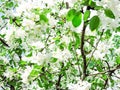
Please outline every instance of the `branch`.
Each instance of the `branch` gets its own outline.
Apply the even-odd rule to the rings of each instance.
[[[108,84],[108,77],[105,81],[104,87],[105,89]]]
[[[41,52],[45,49],[50,45],[56,43],[54,41],[46,45],[42,48],[41,48],[40,52]],[[51,35],[49,34],[45,42],[46,43],[47,43]],[[62,38],[62,37],[63,36],[59,37]]]
[[[1,86],[2,89],[5,90],[5,88]]]
[[[58,80],[56,84],[56,90],[61,90],[60,87],[60,83],[63,75],[60,73],[58,77]],[[64,63],[62,63],[61,69],[61,71],[64,66]]]
[[[88,62],[87,65],[88,66],[90,62],[91,61],[94,54],[96,50],[101,39],[103,35],[105,29],[103,29],[101,33],[100,37],[97,42],[95,46],[95,49],[94,49]]]
[[[14,86],[10,85],[10,90],[15,90]]]
[[[85,79],[87,75],[86,70],[87,72],[87,65],[86,56],[84,48],[85,36],[85,32],[87,25],[89,21],[89,20],[85,21],[84,20],[83,26],[81,38],[81,48],[80,46],[81,50],[81,54],[83,59],[83,81]],[[86,10],[89,10],[89,6],[87,6]],[[81,11],[83,14],[84,12],[83,11],[83,7]]]
[[[84,80],[86,76],[86,72],[87,66],[86,57],[84,49],[84,44],[85,38],[84,40],[85,35],[86,25],[84,21],[83,28],[81,38],[81,48],[80,46],[81,50],[81,54],[83,59],[83,80]]]
[[[120,79],[120,76],[119,78],[116,74],[115,76],[116,78]]]
[[[2,42],[4,46],[9,47],[9,45],[1,38],[0,37],[0,42]]]
[[[69,9],[69,4],[70,3],[66,2],[66,9]]]
[[[0,32],[7,24],[6,22],[4,25],[0,27]]]
[[[109,73],[110,75],[110,73],[114,73],[116,70],[120,69],[120,65],[116,66],[115,68],[101,72],[94,74],[90,74],[87,76],[95,76],[101,74]],[[111,74],[111,75],[112,75],[113,74]]]
[[[37,80],[40,76],[41,79],[44,75],[44,78],[48,81],[52,83],[56,83],[54,82],[51,80],[50,81],[48,77],[47,79],[45,72],[47,72],[50,74],[54,74],[56,73],[51,73],[47,71],[42,72],[44,73],[41,73],[36,77],[31,81],[33,81]]]
[[[80,77],[81,80],[81,72],[79,64],[78,64],[78,68]],[[80,63],[79,62],[79,60],[77,56],[77,63]]]
[[[88,40],[85,40],[86,42],[90,44],[93,48],[97,48],[95,46],[91,44]]]
[[[6,41],[1,38],[0,39],[0,42],[2,42],[4,46],[9,47],[9,45],[5,42]],[[0,32],[7,24],[6,22],[1,28],[0,26]]]
[[[51,35],[49,34],[45,42],[47,44],[48,41]]]
[[[104,87],[105,89],[108,84],[108,76],[107,79],[105,81]],[[106,61],[104,62],[107,64],[108,68],[109,72],[110,70],[110,66],[108,62]],[[111,72],[110,71],[109,76],[111,76],[113,72]]]
[[[109,70],[110,70],[110,66],[108,62],[106,60],[105,62],[107,65]]]

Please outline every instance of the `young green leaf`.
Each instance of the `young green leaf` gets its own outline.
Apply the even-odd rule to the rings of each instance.
[[[105,33],[105,38],[108,39],[110,38],[112,34],[110,29],[108,29]]]
[[[51,63],[53,63],[57,62],[57,58],[52,57],[51,59]]]
[[[10,18],[10,24],[14,23],[13,22],[13,18],[11,16]]]
[[[31,57],[32,56],[32,52],[30,52],[25,56],[27,57]]]
[[[120,26],[119,25],[116,29],[116,32],[120,32]]]
[[[76,48],[79,48],[81,40],[80,42],[80,39],[79,34],[75,32],[73,34],[75,38],[75,43],[74,43]]]
[[[81,24],[82,20],[82,13],[81,12],[77,12],[72,21],[72,25],[75,27],[77,27]]]
[[[40,15],[40,20],[46,22],[47,23],[48,22],[48,18],[43,14]]]
[[[120,57],[118,55],[116,58],[116,63],[119,64],[120,64]]]
[[[38,81],[38,83],[39,87],[43,87],[43,83],[42,83],[41,79],[36,80]]]
[[[72,21],[72,20],[74,17],[76,13],[76,10],[74,9],[70,9],[68,12],[66,17],[67,21]]]
[[[100,21],[99,17],[97,16],[93,16],[90,21],[90,27],[91,31],[93,31],[99,27]]]
[[[14,6],[14,3],[12,2],[6,2],[6,7],[10,8]]]
[[[86,11],[84,14],[84,21],[87,21],[90,16],[90,12],[91,11],[87,10]]]
[[[115,19],[115,16],[113,12],[109,9],[105,9],[104,12],[106,16],[110,18]]]

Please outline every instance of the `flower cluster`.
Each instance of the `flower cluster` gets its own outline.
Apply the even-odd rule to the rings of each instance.
[[[120,62],[120,18],[119,11],[120,1],[118,0],[70,0],[1,0],[0,3],[1,8],[0,9],[0,69],[0,90],[47,90],[94,90],[98,89],[102,90],[104,89],[111,90],[113,85],[116,90],[120,89],[119,88],[120,78],[119,74]]]

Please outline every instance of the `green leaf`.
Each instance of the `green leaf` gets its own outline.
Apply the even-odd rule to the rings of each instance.
[[[81,4],[85,6],[89,5],[90,1],[89,3],[89,0],[82,0],[82,3]]]
[[[62,50],[64,50],[64,49],[66,45],[64,42],[59,44],[59,48]]]
[[[74,17],[76,13],[76,10],[74,9],[70,9],[68,12],[66,17],[67,21],[72,21],[72,20]]]
[[[74,43],[76,48],[79,48],[81,40],[80,42],[80,39],[79,34],[75,32],[73,32],[73,34],[75,38],[75,43]]]
[[[14,23],[13,22],[13,18],[11,16],[10,18],[10,24]]]
[[[90,36],[88,37],[90,40],[90,44],[93,45],[94,45],[95,37],[96,36]]]
[[[88,4],[91,5],[92,4],[92,0],[88,0]]]
[[[1,7],[0,9],[0,13],[4,13],[5,12]]]
[[[108,29],[105,33],[105,38],[108,39],[110,38],[112,34],[110,29]]]
[[[38,15],[40,14],[40,8],[34,8],[36,9],[32,9],[32,12]]]
[[[9,70],[13,72],[17,72],[17,68],[10,68]]]
[[[39,71],[38,71],[34,69],[33,69],[30,74],[29,77],[37,77],[39,75]]]
[[[117,50],[120,46],[120,35],[114,35],[114,36],[113,40],[112,38],[113,42],[115,48],[116,46]]]
[[[52,11],[50,8],[44,8],[42,14],[46,15]]]
[[[6,7],[10,7],[9,8],[13,7],[14,3],[12,2],[6,2]]]
[[[90,21],[90,27],[91,31],[93,31],[99,27],[100,21],[99,17],[97,16],[93,16]]]
[[[103,87],[104,85],[104,80],[103,80],[99,78],[97,81],[97,85],[100,87]]]
[[[110,81],[112,88],[114,86],[115,82],[116,81],[111,78],[110,79]]]
[[[98,10],[103,9],[103,6],[97,6],[96,5],[95,10]]]
[[[110,18],[115,19],[115,16],[113,12],[109,9],[105,9],[104,12],[106,16]]]
[[[31,57],[32,55],[32,51],[30,52],[25,56],[27,57]]]
[[[91,11],[87,10],[86,11],[84,14],[84,21],[87,21],[90,16],[90,12]]]
[[[119,25],[116,29],[116,32],[120,32],[120,26]]]
[[[22,49],[18,48],[16,48],[15,51],[20,57],[23,51]]]
[[[103,74],[102,77],[105,81],[107,79],[107,75],[105,74]]]
[[[68,46],[68,50],[71,51],[73,51],[73,44],[75,43],[71,42],[70,42]]]
[[[116,63],[119,64],[120,64],[120,57],[118,55],[116,58]]]
[[[40,15],[40,20],[46,22],[47,23],[48,22],[48,18],[43,14]]]
[[[35,64],[34,67],[34,69],[40,72],[43,67],[40,65]]]
[[[89,68],[94,68],[94,67],[96,63],[92,58],[91,61],[88,65]]]
[[[13,80],[12,82],[12,80],[8,82],[9,85],[16,86],[16,82]]]
[[[2,19],[6,19],[7,17],[4,15],[1,16]]]
[[[89,4],[92,8],[95,7],[96,7],[96,2],[94,2],[91,0],[89,0]]]
[[[82,20],[82,13],[81,12],[77,12],[72,21],[72,25],[75,27],[77,27],[81,24]]]
[[[19,64],[20,66],[24,66],[27,65],[27,62],[22,60],[20,60]]]
[[[18,17],[17,19],[16,17],[15,23],[16,21],[17,25],[21,25],[21,23],[22,19]]]
[[[51,60],[52,64],[53,63],[57,62],[57,58],[52,57]]]
[[[100,72],[104,71],[103,70],[102,65],[103,65],[101,60],[97,60],[96,65],[97,70]]]
[[[0,60],[0,65],[4,65],[4,61],[2,60]]]
[[[38,83],[39,87],[43,87],[43,85],[41,79],[36,80],[38,81]]]

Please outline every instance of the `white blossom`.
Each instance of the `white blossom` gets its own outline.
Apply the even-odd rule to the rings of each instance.
[[[29,76],[31,71],[32,71],[32,67],[28,66],[26,66],[26,69],[22,72],[21,73],[22,82],[27,84],[29,82],[28,77]]]
[[[31,29],[34,28],[35,24],[35,22],[29,19],[25,19],[27,18],[23,19],[22,26],[23,26],[27,27]]]
[[[72,57],[72,55],[69,50],[66,49],[62,51],[63,50],[57,49],[57,51],[55,51],[51,54],[54,54],[52,56],[56,58],[60,61],[65,61]]]
[[[25,61],[39,64],[40,65],[44,63],[45,61],[47,63],[51,57],[51,54],[50,53],[46,54],[40,53],[35,54],[37,53],[32,53],[34,54],[30,57],[23,56],[22,59]]]
[[[8,68],[4,73],[3,75],[11,80],[12,80],[13,76],[14,76],[14,72],[10,69]]]
[[[94,53],[94,57],[97,59],[104,59],[104,57],[109,51],[109,49],[111,46],[110,42],[99,42],[98,47],[97,45],[97,49]]]
[[[68,89],[71,90],[89,90],[91,86],[91,84],[86,81],[81,81],[81,79],[78,83],[74,84],[70,83],[69,85],[68,83]]]
[[[66,43],[67,44],[71,43],[70,42],[70,37],[68,36],[63,36],[62,39],[62,41]]]
[[[46,47],[45,46],[43,42],[37,41],[38,42],[33,42],[32,41],[31,46],[34,46],[39,49]]]
[[[9,61],[7,57],[3,56],[3,58],[1,55],[0,60],[3,60],[5,64],[6,63],[9,63]]]
[[[82,65],[80,64],[79,69],[77,64],[78,64],[82,62],[80,59],[79,63],[75,60],[71,60],[73,57],[74,51],[72,52],[68,50],[69,44],[73,41],[74,37],[72,36],[73,32],[75,32],[79,35],[81,36],[81,33],[83,29],[84,20],[82,19],[81,25],[75,28],[72,23],[72,21],[69,22],[65,20],[63,25],[59,24],[63,18],[66,18],[67,11],[73,8],[80,7],[79,9],[83,7],[83,12],[85,12],[87,7],[83,5],[77,6],[76,7],[77,1],[81,1],[82,3],[82,0],[15,0],[17,4],[19,5],[12,10],[9,10],[5,11],[5,16],[10,17],[17,17],[21,18],[21,24],[23,24],[19,27],[15,25],[15,20],[11,25],[9,18],[7,19],[0,19],[1,24],[0,25],[1,27],[4,22],[7,22],[6,27],[1,29],[0,32],[0,38],[2,37],[5,41],[10,47],[8,48],[0,48],[2,50],[6,50],[4,56],[1,55],[4,53],[0,53],[0,59],[5,63],[2,64],[6,64],[6,69],[4,73],[3,74],[6,78],[6,83],[8,78],[8,80],[10,80],[14,79],[13,77],[17,75],[21,77],[22,85],[22,90],[44,90],[44,88],[40,88],[38,84],[38,82],[30,80],[29,76],[32,70],[33,70],[33,65],[29,66],[29,64],[27,63],[28,66],[25,66],[25,68],[21,67],[20,59],[15,50],[17,48],[24,49],[21,56],[21,60],[23,60],[23,65],[25,60],[25,62],[27,62],[32,63],[35,65],[46,66],[45,71],[50,70],[51,75],[47,74],[52,77],[45,77],[49,79],[53,77],[53,81],[59,80],[58,79],[57,75],[61,74],[62,76],[62,70],[64,72],[64,66],[61,70],[61,66],[60,62],[64,62],[65,69],[68,67],[70,67],[66,70],[65,71],[66,75],[63,75],[60,83],[62,88],[67,86],[63,83],[66,82],[69,90],[89,90],[91,87],[91,83],[90,83],[86,81],[79,80],[80,78],[70,74],[75,69],[77,74],[76,75],[80,72],[78,72],[78,68],[81,73],[83,69]],[[100,41],[95,49],[96,49],[93,55],[93,58],[100,60],[106,60],[105,56],[107,55],[105,54],[110,54],[110,48],[113,48],[115,53],[114,54],[120,55],[120,48],[116,49],[114,45],[113,39],[115,35],[120,35],[120,33],[116,33],[115,30],[119,25],[120,19],[120,14],[119,16],[120,8],[119,10],[120,5],[120,1],[118,0],[93,0],[96,1],[98,6],[102,5],[105,8],[101,10],[92,10],[90,9],[91,14],[88,20],[90,20],[93,16],[97,15],[100,19],[100,25],[97,32],[96,30],[92,31],[91,32],[89,25],[89,21],[86,28],[85,35],[85,40],[89,40],[89,36],[96,36],[95,41],[93,45],[95,46],[98,41],[99,37],[98,36],[98,31],[100,31],[103,29],[107,30],[108,29],[112,30],[111,31],[112,35],[109,40],[104,40],[105,35],[104,33]],[[46,9],[51,9],[50,13],[44,15],[49,19],[48,23],[39,22],[41,13],[42,14],[44,14]],[[116,84],[112,87],[108,87],[107,90],[118,90],[120,85],[120,81],[116,77],[112,77],[115,83]],[[104,9],[110,9],[114,14],[115,15],[115,19],[111,19],[105,15]],[[89,44],[90,43],[85,41],[84,46],[84,51],[89,50],[90,50],[94,51],[93,46]],[[56,44],[56,40],[55,40],[57,36],[59,37],[60,35],[60,43],[64,43],[65,45],[64,49],[59,49],[59,45]],[[113,58],[114,59],[107,62],[111,65],[108,66],[113,66],[116,64],[115,59],[117,58],[113,57]],[[80,48],[75,50],[78,56],[78,60],[79,58],[81,59],[81,50]],[[92,73],[95,74],[99,72],[92,69],[88,66],[87,71]],[[64,3],[68,3],[70,8],[66,10],[66,5],[64,5],[60,10],[60,5]],[[50,63],[51,57],[59,59],[54,63]],[[45,38],[49,35],[48,32],[50,32],[50,37],[49,37],[47,42],[46,43],[44,42]],[[86,55],[86,60],[88,60],[92,53],[91,51],[91,53]],[[16,73],[12,69],[18,67],[17,68],[19,67],[18,72]],[[39,14],[34,13],[34,9],[38,9],[39,10]],[[16,66],[13,64],[9,63],[11,59],[15,62]],[[120,77],[119,71],[114,73],[115,74],[119,77]],[[77,83],[71,83],[73,79],[78,81]],[[18,38],[22,40],[22,43],[17,42]],[[108,79],[108,84],[111,85],[111,83]],[[0,87],[5,85],[0,83]],[[9,65],[13,67],[14,68],[10,69]],[[106,64],[104,64],[106,70],[107,69]],[[69,61],[70,59],[70,63],[65,63]],[[49,62],[49,69],[47,66]],[[0,46],[2,46],[1,42],[0,41]],[[6,35],[3,38],[2,35]],[[67,66],[70,64],[71,66],[72,67]],[[51,74],[55,72],[55,75]],[[49,90],[55,90],[53,89],[49,88],[51,89]],[[0,77],[1,80],[3,78],[1,77]],[[43,51],[40,49],[44,49]],[[2,15],[1,13],[0,18]],[[82,17],[84,17],[83,14]],[[31,83],[28,82],[31,81]],[[54,29],[52,28],[55,27]]]

